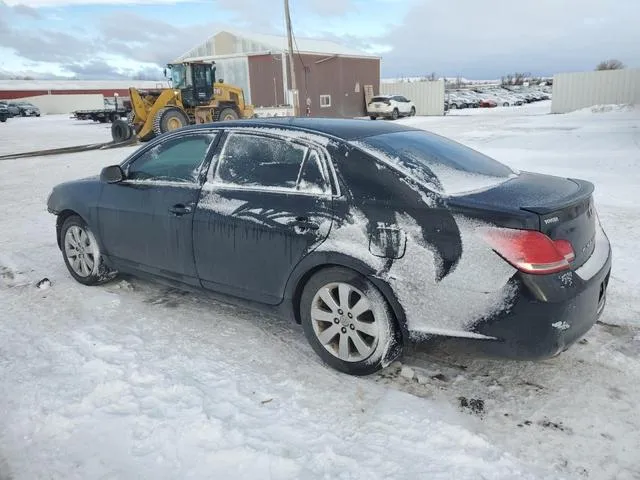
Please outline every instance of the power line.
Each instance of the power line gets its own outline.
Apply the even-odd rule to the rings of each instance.
[[[303,57],[300,52],[299,47],[297,43],[297,39],[295,35],[294,30],[291,24],[290,17],[289,18],[289,28],[293,41],[295,45],[295,49],[298,57],[303,67],[304,77],[305,99],[305,105],[308,97],[308,76],[307,76],[309,68],[305,63]]]

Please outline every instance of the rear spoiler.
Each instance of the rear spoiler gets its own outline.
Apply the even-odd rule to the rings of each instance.
[[[590,198],[594,194],[595,187],[593,183],[584,180],[569,178],[568,179],[578,185],[578,191],[574,194],[568,197],[562,201],[556,202],[551,206],[544,206],[544,205],[529,207],[522,207],[520,209],[541,215],[545,215],[574,206],[579,205]]]

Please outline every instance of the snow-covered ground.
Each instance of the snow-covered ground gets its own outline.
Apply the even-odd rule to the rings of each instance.
[[[0,161],[0,448],[0,479],[176,478],[512,479],[517,478],[638,479],[640,474],[637,450],[640,443],[640,300],[640,262],[635,246],[640,235],[640,109],[599,109],[549,116],[549,102],[514,108],[458,111],[444,117],[400,120],[457,139],[518,169],[584,178],[595,182],[598,211],[614,247],[614,264],[607,310],[583,341],[555,359],[536,363],[484,359],[465,351],[453,342],[416,347],[399,363],[370,378],[349,378],[321,365],[297,325],[286,319],[274,318],[132,278],[93,288],[79,286],[68,274],[54,240],[54,218],[46,212],[45,203],[51,187],[59,182],[97,173],[101,167],[119,161],[131,148],[71,155]],[[11,119],[0,127],[0,154],[110,140],[107,126],[58,117]],[[46,289],[34,286],[45,276],[52,283]]]
[[[41,117],[16,117],[8,119],[6,123],[0,125],[4,128],[0,129],[0,156],[4,155],[89,144],[111,141],[111,123],[102,124],[91,121],[80,121],[71,119],[69,115],[46,115]]]

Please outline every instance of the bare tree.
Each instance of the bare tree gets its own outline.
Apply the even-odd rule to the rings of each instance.
[[[597,72],[598,71],[605,70],[615,70],[624,69],[625,65],[619,60],[615,59],[611,59],[600,62],[596,67]]]
[[[526,79],[530,77],[532,75],[528,72],[517,72],[514,74],[514,78],[513,83],[516,85],[523,85]]]
[[[427,76],[427,80],[430,81],[436,81],[438,78],[437,74],[434,72],[431,73],[431,74]]]

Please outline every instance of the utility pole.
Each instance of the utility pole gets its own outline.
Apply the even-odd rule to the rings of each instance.
[[[289,64],[293,102],[294,112],[294,116],[299,116],[299,102],[295,72],[293,50],[293,40],[291,24],[291,20],[288,0],[284,0],[284,5],[286,21],[286,25],[288,40],[289,60]]]

